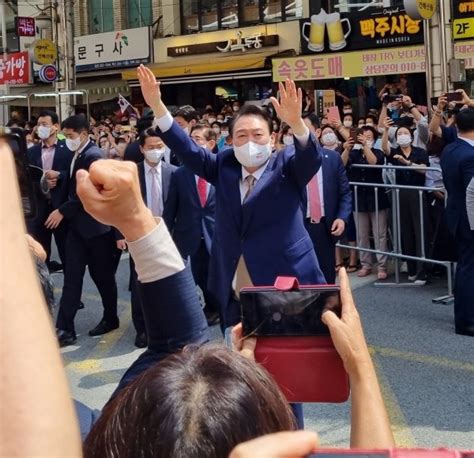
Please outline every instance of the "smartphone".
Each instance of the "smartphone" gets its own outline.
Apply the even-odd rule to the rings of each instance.
[[[401,127],[412,128],[414,124],[414,118],[410,116],[401,116],[401,117],[394,121],[394,125],[396,125],[399,127]]]
[[[448,104],[450,102],[461,102],[463,98],[463,96],[461,92],[448,92],[446,95],[447,100]]]
[[[437,106],[438,102],[438,97],[431,97],[430,100],[431,107]]]
[[[323,286],[307,287],[301,286],[299,290],[285,291],[273,289],[248,288],[241,291],[240,296],[242,316],[243,335],[264,336],[329,336],[329,330],[320,319],[324,309],[331,309],[340,317],[341,304],[338,285],[325,285]]]
[[[355,144],[359,144],[360,143],[357,138],[362,132],[363,131],[359,128],[351,128],[350,131],[350,138]]]
[[[43,174],[42,170],[37,167],[28,165],[26,138],[24,130],[20,128],[11,128],[0,126],[0,139],[6,142],[14,158],[18,183],[20,192],[24,216],[27,219],[35,218],[37,209],[35,194],[35,182],[38,187]]]
[[[401,102],[403,96],[399,94],[392,95],[390,94],[386,94],[383,98],[383,103],[386,104],[396,101],[397,101]]]

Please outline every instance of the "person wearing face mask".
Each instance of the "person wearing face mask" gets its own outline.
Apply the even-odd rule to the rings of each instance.
[[[342,123],[345,128],[348,129],[352,128],[354,123],[353,119],[353,115],[350,113],[348,114],[344,114],[343,121],[343,123]]]
[[[164,161],[165,145],[163,141],[154,128],[149,128],[140,134],[139,140],[140,150],[145,160],[137,164],[139,181],[142,195],[145,203],[155,217],[160,217],[162,216],[169,193],[172,176],[177,169],[177,167]],[[130,279],[132,319],[136,332],[135,345],[139,348],[143,348],[147,346],[147,336],[140,298],[138,293],[137,276],[133,260],[130,256]],[[121,234],[117,232],[115,233],[117,247],[123,251],[127,248],[125,240]]]
[[[220,136],[217,141],[217,145],[218,149],[219,152],[228,148],[232,146],[232,138],[230,135],[229,128],[229,124],[227,123],[222,123],[221,125],[221,129]]]
[[[282,150],[288,146],[294,145],[294,140],[293,133],[290,127],[286,124],[282,124],[277,136],[277,140],[275,143],[274,150],[278,152]]]
[[[52,228],[45,225],[49,215],[61,205],[66,200],[65,185],[73,154],[67,147],[63,140],[58,140],[57,135],[59,128],[59,122],[57,114],[53,111],[45,110],[40,113],[37,124],[37,133],[41,142],[28,149],[28,163],[42,169],[49,191],[47,195],[37,188],[37,215],[34,219],[27,222],[29,232],[45,249],[47,256],[46,262],[51,271],[56,271],[65,266],[65,248],[67,225],[65,221]],[[58,263],[50,260],[51,250],[51,238],[54,233],[54,236],[62,266]]]
[[[246,285],[272,285],[278,275],[296,276],[302,284],[325,283],[312,243],[304,226],[301,198],[302,191],[321,165],[321,148],[304,123],[301,117],[302,94],[290,79],[284,84],[280,83],[280,100],[271,99],[279,118],[291,127],[295,139],[294,146],[289,146],[278,154],[271,155],[275,137],[272,133],[272,121],[267,112],[254,105],[245,105],[234,118],[230,128],[230,135],[233,140],[233,147],[220,152],[216,155],[201,147],[187,137],[172,119],[162,100],[159,86],[152,72],[142,64],[138,69],[138,75],[144,100],[154,111],[158,128],[167,144],[178,154],[184,165],[195,174],[204,178],[216,188],[216,227],[212,247],[209,288],[220,305],[221,325],[223,329],[240,321],[240,307],[236,300],[241,288]]]
[[[324,148],[339,152],[341,145],[335,132],[333,128],[327,125],[322,129],[320,141]]]
[[[98,336],[109,332],[120,327],[117,312],[117,287],[115,279],[116,261],[116,249],[114,233],[111,227],[103,224],[96,220],[86,212],[76,193],[76,171],[90,169],[94,162],[103,158],[103,152],[90,140],[88,135],[89,125],[85,115],[74,115],[64,120],[61,127],[66,139],[66,145],[74,154],[67,175],[66,187],[68,199],[50,214],[46,222],[46,227],[53,229],[59,226],[64,219],[69,223],[66,241],[66,268],[64,274],[64,284],[56,324],[58,341],[60,346],[72,345],[77,341],[74,320],[81,301],[83,278],[87,265],[91,277],[99,291],[104,309],[103,318],[96,327],[89,331],[89,336]]]
[[[172,176],[168,195],[163,214],[163,218],[183,259],[190,258],[193,277],[203,293],[205,304],[204,312],[209,325],[217,324],[219,317],[219,308],[208,286],[209,266],[212,242],[215,226],[215,209],[216,203],[215,188],[203,178],[199,177],[186,167],[180,167]],[[216,144],[216,134],[214,130],[203,124],[198,124],[192,127],[191,137],[197,144],[209,151],[214,152]]]
[[[406,171],[397,169],[395,174],[396,184],[401,185],[425,187],[425,171],[421,169],[410,170],[412,166],[423,167],[429,167],[429,157],[425,150],[413,146],[413,134],[407,127],[400,127],[394,132],[398,147],[390,149],[388,138],[388,132],[394,121],[387,117],[384,124],[384,131],[382,139],[382,148],[390,163],[394,165],[406,167]],[[401,237],[403,254],[420,257],[422,253],[422,240],[426,241],[426,236],[422,239],[422,229],[420,222],[421,208],[417,190],[401,189],[399,193]],[[426,284],[426,276],[422,262],[407,261],[408,269],[408,280],[420,285]],[[426,214],[426,208],[423,208],[423,214]]]

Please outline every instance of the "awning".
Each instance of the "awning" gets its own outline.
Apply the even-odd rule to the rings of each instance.
[[[157,78],[162,79],[183,77],[187,78],[198,75],[218,74],[228,72],[242,72],[264,68],[266,59],[269,55],[264,53],[248,56],[231,56],[227,54],[225,56],[217,58],[207,58],[196,61],[183,60],[179,65],[177,60],[172,62],[149,64],[148,66]],[[125,80],[136,80],[137,76],[136,69],[123,71],[121,77]],[[219,75],[214,75],[216,80],[220,78]]]

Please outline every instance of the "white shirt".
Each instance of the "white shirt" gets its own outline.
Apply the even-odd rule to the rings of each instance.
[[[323,189],[324,191],[323,182],[323,176],[322,165],[321,165],[316,175],[317,176],[319,192],[320,197],[321,209],[321,217],[325,217],[324,204],[324,194]],[[310,198],[308,184],[307,186],[307,192],[308,196],[307,203],[306,217],[310,219]]]
[[[162,177],[162,170],[161,165],[162,161],[159,161],[155,167],[151,167],[146,161],[143,161],[144,167],[146,189],[147,207],[151,210],[152,196],[152,181],[156,179],[157,190],[158,188],[159,193],[158,197],[159,201],[160,215],[161,216],[163,212],[163,200]],[[156,169],[157,173],[155,174],[151,173],[152,168]]]
[[[249,184],[247,180],[246,182],[246,177],[250,175],[254,176],[255,180],[254,187],[263,174],[268,164],[268,160],[267,162],[254,172],[250,174],[242,165],[242,177],[239,182],[240,193],[241,199],[241,203],[243,203],[244,198],[247,193],[249,189]]]
[[[466,142],[471,146],[474,147],[474,140],[464,137],[458,134],[458,138]]]
[[[75,153],[71,163],[70,170],[70,176],[72,177],[73,172],[75,164],[77,158],[81,153],[88,145],[90,142],[90,140],[88,140],[84,146],[79,148]]]

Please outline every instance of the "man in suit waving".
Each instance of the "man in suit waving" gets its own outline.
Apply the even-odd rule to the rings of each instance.
[[[311,177],[315,175],[321,164],[321,149],[301,118],[302,94],[291,80],[280,86],[280,103],[273,97],[272,102],[280,119],[290,125],[295,137],[295,146],[288,147],[276,154],[272,154],[273,136],[271,119],[266,112],[252,105],[244,106],[235,117],[231,129],[233,147],[216,155],[198,145],[184,133],[172,118],[162,100],[159,85],[151,71],[143,66],[139,66],[138,74],[144,99],[154,111],[158,127],[165,142],[178,156],[185,167],[216,187],[216,223],[211,258],[209,286],[220,306],[222,326],[227,327],[238,323],[240,319],[240,308],[233,298],[244,285],[272,285],[277,275],[296,276],[302,284],[325,283],[311,240],[305,228],[301,200],[302,193]]]
[[[205,312],[209,324],[215,324],[218,318],[218,308],[212,295],[208,288],[208,274],[212,241],[215,225],[215,188],[203,178],[196,176],[192,171],[185,167],[180,167],[173,175],[163,217],[177,247],[184,259],[191,258],[191,267],[196,284],[201,288],[206,303]],[[191,138],[199,145],[212,152],[216,145],[216,134],[209,126],[198,124],[191,128]]]

